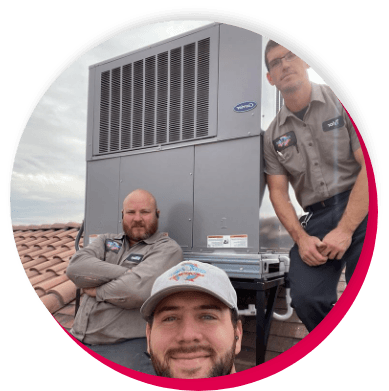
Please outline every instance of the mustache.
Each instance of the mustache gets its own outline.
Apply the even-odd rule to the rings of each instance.
[[[212,356],[216,354],[213,348],[209,346],[198,346],[194,345],[196,346],[186,347],[173,348],[169,349],[166,353],[166,356],[170,358],[176,354],[187,354],[194,353],[203,352],[207,353]]]
[[[132,224],[131,227],[134,228],[139,227],[143,227],[145,226],[144,223],[140,222],[136,222]]]

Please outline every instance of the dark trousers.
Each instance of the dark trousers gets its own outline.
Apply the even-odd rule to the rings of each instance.
[[[144,352],[147,352],[147,345],[146,338],[138,338],[132,339],[117,344],[101,345],[94,345],[84,344],[85,346],[107,359],[123,366],[147,374],[156,375],[150,360]]]
[[[367,224],[367,216],[354,233],[351,244],[341,260],[328,260],[325,264],[318,266],[309,266],[303,262],[299,254],[296,243],[290,252],[290,268],[288,278],[290,284],[292,303],[292,307],[295,309],[298,316],[310,332],[320,323],[333,307],[337,300],[337,287],[342,270],[346,265],[345,277],[348,284],[356,267],[362,248],[365,236]],[[308,234],[317,237],[322,240],[326,234],[336,227],[343,214],[348,201],[348,195],[339,203],[314,212],[305,229]]]

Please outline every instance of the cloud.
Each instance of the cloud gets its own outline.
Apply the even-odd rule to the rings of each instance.
[[[83,219],[84,205],[86,164],[85,159],[88,80],[89,66],[108,59],[127,53],[210,23],[206,21],[175,21],[154,24],[124,31],[102,43],[81,56],[58,76],[38,103],[27,124],[20,141],[15,158],[11,182],[11,217],[13,224],[38,224],[75,221],[79,222]]]

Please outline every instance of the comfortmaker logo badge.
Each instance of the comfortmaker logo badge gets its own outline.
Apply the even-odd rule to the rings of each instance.
[[[193,263],[189,263],[184,265],[179,269],[177,270],[171,275],[170,280],[179,281],[188,281],[192,282],[199,277],[204,277],[206,271],[197,267],[197,265]]]

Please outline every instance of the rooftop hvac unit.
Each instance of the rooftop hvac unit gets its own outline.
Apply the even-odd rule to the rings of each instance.
[[[123,198],[134,189],[143,188],[155,195],[161,214],[159,223],[161,231],[165,231],[181,245],[186,259],[195,259],[216,264],[227,271],[231,278],[254,279],[282,276],[288,265],[287,255],[292,242],[275,215],[267,193],[263,170],[262,129],[266,129],[275,115],[281,101],[275,90],[265,80],[263,57],[264,38],[256,33],[224,24],[213,24],[90,67],[87,144],[87,176],[85,218],[86,244],[92,235],[108,232],[122,232],[121,213]]]

